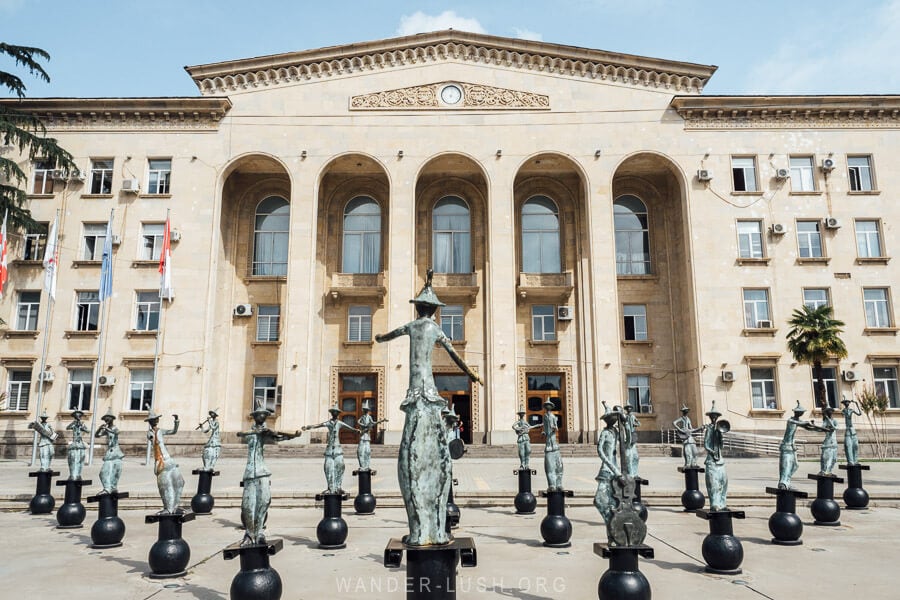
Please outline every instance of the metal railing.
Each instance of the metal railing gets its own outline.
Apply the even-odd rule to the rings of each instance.
[[[724,436],[724,451],[726,455],[779,455],[782,438],[775,436],[769,436],[751,433],[731,431]],[[661,442],[665,444],[682,444],[677,432],[673,429],[660,430]],[[695,432],[693,437],[699,449],[703,447],[703,432]],[[796,443],[798,456],[804,456],[805,450],[803,443]]]

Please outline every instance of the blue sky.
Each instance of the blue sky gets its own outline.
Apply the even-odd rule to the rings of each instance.
[[[670,0],[480,0],[449,2],[393,1],[156,0],[147,3],[128,0],[0,0],[1,42],[42,47],[53,59],[46,65],[53,81],[49,85],[27,79],[29,97],[98,97],[197,96],[198,92],[183,66],[379,39],[451,27],[457,29],[720,66],[705,90],[705,94],[900,94],[900,0],[796,0],[790,1]],[[0,70],[15,70],[9,62],[0,60]]]

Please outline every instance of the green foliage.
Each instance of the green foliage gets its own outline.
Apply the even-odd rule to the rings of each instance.
[[[887,431],[884,416],[888,406],[888,399],[886,395],[877,393],[875,387],[871,385],[867,385],[854,395],[872,430],[877,457],[883,460],[886,456],[888,447],[887,440]]]
[[[812,365],[817,383],[815,387],[815,397],[818,405],[824,409],[826,402],[826,393],[824,384],[822,363],[831,358],[838,359],[845,358],[848,353],[846,346],[840,336],[843,331],[844,322],[833,318],[832,308],[826,305],[813,309],[805,305],[798,309],[794,310],[788,323],[791,327],[787,335],[787,347],[797,362]]]
[[[27,206],[27,192],[21,187],[27,184],[27,176],[22,167],[37,159],[46,160],[55,168],[71,171],[77,170],[72,156],[58,145],[56,140],[47,136],[45,127],[39,117],[26,111],[19,110],[14,102],[0,103],[0,215],[9,210],[9,228],[13,230],[25,228],[32,231],[36,226]],[[11,57],[17,66],[22,67],[31,75],[46,82],[50,80],[40,61],[49,59],[49,54],[41,49],[0,43],[0,55]],[[13,73],[0,71],[0,84],[20,99],[24,98],[26,87],[22,79]]]

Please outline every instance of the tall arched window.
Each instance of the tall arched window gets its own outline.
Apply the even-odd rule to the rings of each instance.
[[[272,196],[266,198],[259,203],[256,210],[254,232],[254,249],[252,269],[252,275],[271,276],[285,276],[287,272],[288,246],[290,218],[290,210],[289,203],[280,197]]]
[[[649,234],[647,209],[644,203],[637,197],[630,195],[626,195],[617,199],[614,203],[614,214],[617,274],[624,275],[642,275],[651,273],[651,266],[649,246]]]
[[[448,196],[438,201],[433,210],[432,230],[433,234],[433,267],[435,272],[442,273],[470,273],[472,269],[471,255],[470,212],[468,207],[462,199],[454,196]]]
[[[535,196],[526,201],[522,208],[521,224],[522,230],[522,271],[526,273],[561,273],[560,230],[558,208],[554,202],[545,196]]]
[[[381,255],[381,213],[380,206],[372,198],[362,196],[352,199],[346,206],[343,219],[342,273],[378,273],[381,269],[380,261]]]

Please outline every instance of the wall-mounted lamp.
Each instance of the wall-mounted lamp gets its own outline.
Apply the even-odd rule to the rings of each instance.
[[[191,162],[195,162],[198,158],[197,156],[192,156],[191,158]]]
[[[502,156],[502,150],[500,149],[499,148],[496,152],[496,157],[499,158]]]
[[[306,150],[302,150],[300,156],[300,157],[302,160],[307,158],[307,152]]]
[[[404,151],[403,150],[399,150],[397,154],[398,159],[402,159],[404,155]]]
[[[594,155],[595,158],[599,158],[600,157],[602,152],[601,151],[600,149],[596,149]]]

